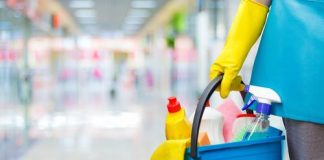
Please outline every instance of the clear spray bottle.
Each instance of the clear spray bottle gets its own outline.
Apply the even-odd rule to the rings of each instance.
[[[271,112],[271,104],[274,103],[281,103],[281,100],[279,96],[276,92],[271,89],[257,86],[248,85],[245,87],[245,91],[251,93],[252,95],[248,103],[241,110],[245,110],[252,106],[252,104],[256,102],[257,103],[256,112],[256,117],[246,128],[246,132],[242,140],[246,140],[257,139],[265,137],[267,132],[270,125],[269,118],[269,116]]]

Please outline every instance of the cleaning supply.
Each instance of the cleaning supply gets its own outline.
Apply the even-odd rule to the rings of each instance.
[[[176,97],[172,97],[168,98],[169,102],[167,106],[168,111],[165,124],[165,130],[166,138],[167,140],[160,145],[154,152],[151,157],[151,160],[183,160],[186,147],[190,145],[191,125],[189,121],[186,117],[186,115],[185,111],[181,106]],[[207,135],[202,135],[201,139],[201,143],[206,144],[208,144],[208,137],[205,136]]]
[[[199,132],[198,139],[198,144],[199,146],[203,146],[210,145],[211,144],[210,139],[207,132]],[[189,146],[187,147],[190,147],[190,143]]]
[[[209,101],[205,107],[205,111],[201,121],[200,130],[202,132],[206,132],[210,140],[210,143],[213,144],[219,144],[224,143],[223,129],[224,119],[223,115],[220,112],[213,108],[211,108],[209,103]],[[190,118],[191,122],[193,122],[194,116],[195,113],[193,113]]]
[[[234,122],[232,127],[233,139],[231,141],[233,142],[242,141],[246,132],[246,126],[247,126],[252,123],[256,116],[255,114],[242,114],[238,115]]]
[[[191,132],[191,124],[187,118],[186,115],[184,108],[182,108],[176,97],[171,97],[167,99],[169,100],[169,102],[167,106],[168,111],[165,124],[167,126],[165,127],[166,139],[168,140],[185,139],[190,138]]]
[[[200,127],[201,120],[204,114],[206,104],[214,92],[217,86],[221,85],[222,75],[221,75],[210,82],[206,88],[205,88],[197,105],[195,113],[194,121],[192,126],[191,145],[186,151],[185,160],[230,160],[241,160],[245,159],[252,160],[282,160],[282,142],[284,138],[278,129],[272,128],[270,127],[267,134],[269,138],[251,141],[244,141],[233,143],[229,143],[223,144],[198,147],[198,139]]]
[[[225,142],[229,142],[231,141],[233,136],[232,129],[233,124],[236,119],[238,115],[242,114],[242,112],[238,106],[234,103],[232,99],[228,98],[218,107],[215,109],[218,111],[223,115],[224,119],[224,123],[223,132],[224,140]]]
[[[227,97],[231,89],[236,88],[235,90],[243,90],[244,86],[240,84],[240,81],[235,81],[238,77],[237,75],[250,49],[256,41],[260,35],[262,31],[267,15],[268,11],[268,7],[256,2],[252,0],[241,0],[241,2],[238,11],[228,34],[225,45],[219,56],[217,58],[212,65],[210,69],[210,79],[213,79],[219,75],[224,74],[223,80],[222,80],[220,88],[220,93],[223,98]]]
[[[252,106],[253,102],[257,102],[256,111],[256,118],[247,127],[247,131],[243,139],[244,140],[248,140],[257,139],[265,137],[267,132],[270,125],[269,118],[269,116],[271,112],[271,104],[274,103],[281,103],[281,100],[278,94],[273,90],[269,88],[260,87],[258,86],[246,85],[245,90],[245,92],[248,92],[252,94],[252,95],[248,103],[242,108],[243,110],[247,109]]]

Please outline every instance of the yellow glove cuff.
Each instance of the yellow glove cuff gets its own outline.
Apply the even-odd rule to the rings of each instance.
[[[151,160],[183,160],[184,158],[184,157],[186,146],[189,143],[190,139],[184,139],[180,140],[168,140],[161,144],[154,152],[151,157]]]

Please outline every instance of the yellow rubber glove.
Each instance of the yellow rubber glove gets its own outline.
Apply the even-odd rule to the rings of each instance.
[[[151,160],[184,160],[185,151],[186,147],[190,140],[191,139],[182,139],[180,140],[168,140],[161,144],[154,152],[151,157]]]
[[[245,86],[240,85],[241,81],[241,77],[237,76],[249,51],[260,35],[262,31],[267,15],[268,11],[268,7],[253,1],[254,0],[241,0],[241,2],[236,16],[231,27],[224,47],[218,58],[215,60],[210,69],[210,79],[213,79],[219,75],[224,73],[224,76],[220,87],[220,91],[221,97],[226,98],[231,90],[243,90]]]

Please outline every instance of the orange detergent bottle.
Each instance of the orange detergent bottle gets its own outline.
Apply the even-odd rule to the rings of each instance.
[[[166,139],[168,140],[185,139],[190,138],[191,132],[191,125],[189,120],[187,119],[185,111],[181,106],[179,102],[177,101],[176,97],[172,97],[168,98],[169,102],[167,106],[168,111],[166,119],[166,125],[165,129],[166,135]]]

